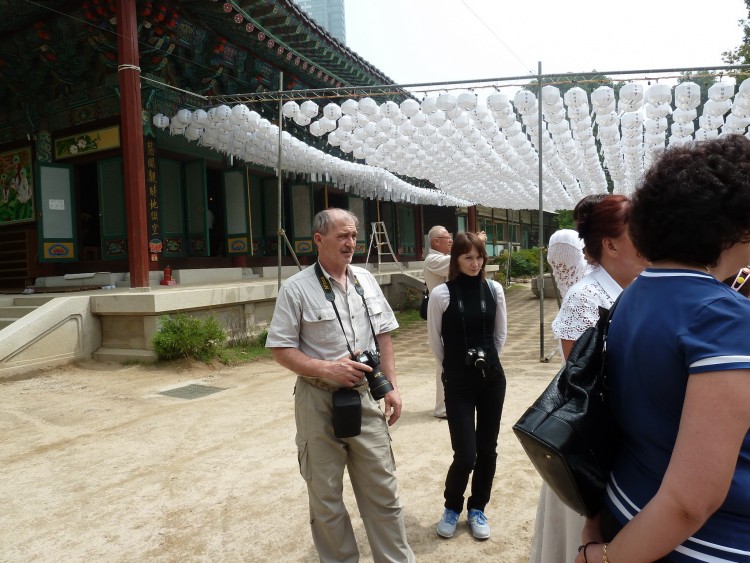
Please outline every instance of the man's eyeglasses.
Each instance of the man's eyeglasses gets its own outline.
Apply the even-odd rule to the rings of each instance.
[[[453,240],[453,237],[451,236],[439,236],[434,238],[438,239],[442,239]]]

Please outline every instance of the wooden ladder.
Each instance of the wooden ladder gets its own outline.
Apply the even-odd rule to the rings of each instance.
[[[390,255],[401,273],[405,272],[402,266],[396,257],[390,242],[384,222],[371,222],[372,233],[365,264],[369,264],[369,256],[374,246],[376,250],[378,262],[378,274],[381,270],[381,266],[382,256],[386,255]],[[387,247],[387,253],[383,250]]]

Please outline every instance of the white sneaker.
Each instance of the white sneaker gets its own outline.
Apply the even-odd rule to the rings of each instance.
[[[459,517],[458,513],[450,509],[446,508],[440,521],[437,527],[437,533],[442,537],[447,538],[451,538],[454,534],[456,530]]]
[[[490,538],[490,529],[485,515],[482,510],[474,509],[470,509],[468,512],[468,520],[472,533],[475,538],[484,540]]]

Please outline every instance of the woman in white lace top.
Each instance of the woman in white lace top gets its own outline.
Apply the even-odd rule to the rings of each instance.
[[[560,298],[564,299],[569,288],[579,281],[590,269],[583,253],[583,243],[579,236],[577,231],[570,229],[561,229],[552,234],[549,240],[547,254],[547,259],[560,294]]]
[[[560,311],[552,324],[553,334],[560,339],[564,360],[568,356],[576,339],[588,328],[598,322],[598,306],[609,308],[620,293],[646,266],[645,260],[638,255],[630,239],[627,228],[630,205],[628,198],[622,195],[597,194],[585,197],[575,207],[574,214],[578,236],[583,240],[585,257],[589,267],[588,272],[565,292]],[[577,548],[580,544],[585,519],[563,504],[547,486],[543,485],[537,510],[536,524],[530,561],[534,563],[568,563],[575,558]],[[577,266],[563,266],[562,285],[581,270],[580,260]],[[567,259],[573,262],[573,250],[567,249]],[[571,235],[561,235],[569,241]],[[558,280],[558,285],[563,294],[563,288]]]

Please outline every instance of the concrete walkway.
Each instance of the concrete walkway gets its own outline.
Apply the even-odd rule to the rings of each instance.
[[[193,365],[143,366],[90,361],[0,382],[0,432],[0,561],[16,563],[38,561],[174,562],[317,561],[308,526],[306,489],[298,471],[294,441],[293,377],[269,359],[239,367]],[[419,561],[496,561],[518,563],[527,561],[540,480],[511,431],[512,425],[557,372],[560,362],[557,355],[548,363],[539,363],[539,304],[526,284],[508,292],[509,340],[501,358],[509,381],[499,445],[498,471],[487,512],[493,532],[489,540],[481,543],[470,536],[464,517],[455,538],[441,541],[434,532],[442,509],[442,486],[452,456],[446,422],[434,418],[434,362],[426,343],[426,326],[422,321],[394,335],[399,383],[405,412],[391,432],[409,541]],[[345,495],[364,562],[372,560],[350,487],[345,484]],[[556,347],[548,327],[558,308],[555,300],[546,300],[546,352]],[[216,391],[191,399],[190,391]]]

